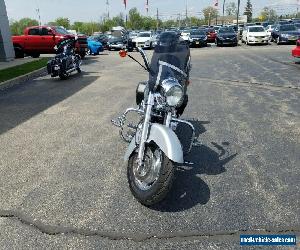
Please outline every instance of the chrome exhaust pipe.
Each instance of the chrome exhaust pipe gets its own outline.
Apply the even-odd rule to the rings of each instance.
[[[69,74],[75,71],[76,69],[77,68],[73,68],[68,70],[67,69],[66,73]]]

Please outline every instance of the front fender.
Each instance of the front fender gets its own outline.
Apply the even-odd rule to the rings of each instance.
[[[164,153],[171,161],[178,163],[184,163],[182,146],[178,138],[174,132],[171,129],[159,124],[152,124],[147,142],[148,143],[154,142]],[[129,146],[125,155],[124,160],[128,161],[131,154],[135,151],[138,146],[136,144],[136,138],[134,137]]]

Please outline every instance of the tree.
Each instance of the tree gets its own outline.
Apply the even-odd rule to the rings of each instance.
[[[74,22],[72,26],[71,25],[71,29],[76,30],[78,32],[82,32],[83,30],[84,23],[82,22]]]
[[[156,29],[157,24],[157,20],[150,17],[143,17],[143,28],[146,30]]]
[[[252,0],[247,0],[247,3],[245,8],[244,15],[248,16],[247,17],[247,22],[252,22],[253,12],[253,7],[251,1]]]
[[[34,26],[38,26],[39,24],[39,22],[37,20],[29,18],[23,18],[18,21],[12,21],[10,25],[10,27],[12,35],[22,35],[24,33],[24,29],[27,27]]]
[[[120,26],[124,27],[125,26],[124,17],[124,16],[121,12],[120,14],[112,19],[112,22],[114,26]]]
[[[137,8],[132,8],[131,10],[130,8],[129,14],[128,27],[134,30],[137,30],[143,28],[142,17],[138,11]]]
[[[218,10],[217,9],[210,6],[211,7],[208,7],[202,10],[203,13],[205,18],[206,23],[211,20],[217,17],[218,13]]]
[[[228,2],[230,3],[226,4],[226,14],[229,16],[237,15],[237,7],[235,2]]]
[[[61,26],[65,28],[65,29],[69,29],[70,27],[70,20],[67,18],[60,17],[56,19],[55,22],[56,26]]]
[[[260,21],[267,21],[267,20],[271,21],[275,21],[277,18],[277,14],[275,10],[268,7],[264,7],[260,14]]]

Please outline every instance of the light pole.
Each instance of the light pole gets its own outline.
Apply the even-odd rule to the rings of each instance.
[[[240,6],[240,0],[238,0],[237,16],[237,26],[238,38],[238,40],[240,36],[239,29],[239,20]]]
[[[225,11],[225,6],[226,0],[224,0],[223,3],[223,13],[222,26],[224,25]]]

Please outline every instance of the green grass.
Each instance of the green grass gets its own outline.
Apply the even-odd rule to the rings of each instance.
[[[20,65],[0,70],[0,83],[26,74],[44,67],[47,65],[47,60],[48,62],[49,58],[42,58],[38,60],[30,62]]]

